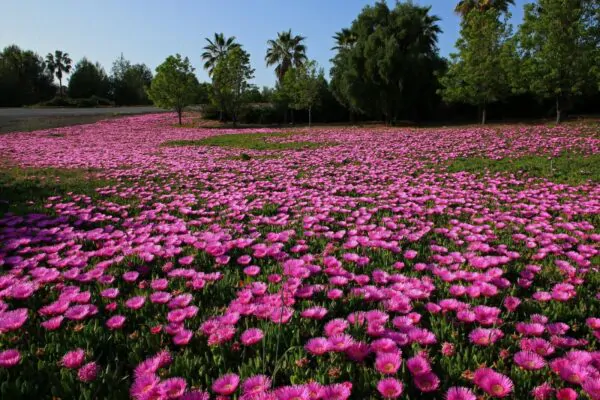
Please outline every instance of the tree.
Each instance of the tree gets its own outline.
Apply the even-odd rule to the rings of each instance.
[[[56,50],[54,54],[50,53],[46,56],[46,66],[50,72],[54,75],[55,74],[59,81],[59,92],[62,97],[63,94],[63,89],[62,82],[63,74],[68,74],[71,69],[72,60],[69,58],[69,54],[60,50]]]
[[[332,60],[331,77],[331,86],[337,99],[352,112],[375,116],[383,116],[386,121],[391,123],[403,114],[407,116],[419,116],[415,100],[424,98],[421,86],[435,88],[437,80],[435,69],[442,64],[437,53],[437,37],[439,33],[438,18],[429,14],[430,7],[423,7],[410,3],[397,3],[393,9],[389,8],[385,2],[380,1],[371,6],[365,7],[349,28],[356,40],[352,46],[340,49]],[[434,90],[427,96],[436,96]]]
[[[179,124],[182,125],[182,115],[184,108],[192,103],[197,93],[198,82],[193,72],[194,70],[186,56],[183,60],[179,53],[174,56],[170,56],[160,65],[156,69],[156,75],[152,81],[148,94],[151,100],[158,106],[162,108],[172,108],[177,112]]]
[[[333,38],[337,44],[331,49],[334,50],[340,51],[342,50],[351,48],[355,44],[356,38],[350,29],[344,27],[340,32],[336,32]]]
[[[56,88],[53,82],[53,75],[48,71],[42,58],[37,54],[28,50],[23,50],[15,45],[11,45],[4,48],[0,54],[0,106],[11,106],[13,107],[37,103],[46,100],[55,96],[56,92]]]
[[[223,33],[214,33],[214,39],[204,38],[208,43],[203,49],[206,51],[202,54],[202,58],[205,62],[204,67],[208,72],[209,76],[211,76],[215,66],[229,51],[235,48],[239,48],[241,45],[235,42],[235,35],[226,39]]]
[[[451,56],[452,62],[447,73],[441,80],[443,88],[441,92],[444,99],[449,102],[463,102],[478,106],[482,112],[481,122],[485,125],[487,105],[500,99],[510,93],[510,83],[506,70],[507,58],[511,56],[509,42],[511,31],[507,21],[511,15],[505,15],[505,19],[501,20],[501,12],[495,9],[489,9],[484,11],[474,10],[469,12],[464,18],[461,24],[461,36],[456,45],[458,53]]]
[[[455,8],[455,12],[459,14],[464,17],[474,10],[484,12],[493,9],[502,12],[507,12],[510,5],[515,5],[514,0],[460,0]]]
[[[320,84],[323,77],[323,70],[318,68],[316,61],[310,61],[299,67],[290,69],[287,71],[283,81],[283,86],[288,95],[291,100],[290,105],[293,109],[300,110],[308,110],[310,128],[312,121],[312,111],[314,106],[318,104],[320,92]]]
[[[306,46],[303,44],[305,37],[298,35],[293,36],[290,29],[286,32],[279,32],[276,40],[267,41],[268,47],[265,59],[267,67],[276,65],[275,71],[279,82],[281,83],[287,71],[293,67],[299,67],[307,60],[306,53]]]
[[[562,110],[564,102],[574,95],[581,94],[584,87],[592,77],[590,73],[593,64],[594,42],[589,36],[590,30],[585,21],[587,0],[538,0],[537,4],[526,4],[524,21],[520,28],[518,35],[518,44],[522,60],[521,73],[522,80],[516,85],[529,90],[542,98],[554,98],[556,106],[556,122],[560,123],[563,117]]]
[[[110,83],[106,73],[99,63],[93,63],[83,57],[75,66],[68,85],[68,92],[70,97],[75,98],[88,98],[92,96],[96,96],[106,98],[108,95]]]
[[[237,124],[239,113],[247,92],[252,86],[247,82],[254,78],[254,71],[251,67],[249,54],[240,47],[236,47],[231,50],[217,62],[212,74],[213,82],[213,97],[215,101],[232,119],[234,128]]]
[[[144,64],[132,64],[122,55],[113,63],[110,81],[111,85],[111,94],[116,104],[121,105],[138,105],[150,103],[147,93],[147,89],[150,85],[152,80],[152,71]]]

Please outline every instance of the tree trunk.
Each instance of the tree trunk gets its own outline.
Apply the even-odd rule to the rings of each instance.
[[[284,111],[284,125],[287,125],[288,117],[288,111],[287,106]]]
[[[236,128],[237,126],[237,118],[236,113],[233,113],[232,118],[233,128]]]
[[[556,98],[556,124],[560,124],[562,121],[561,109],[560,100],[560,96],[557,95]]]
[[[182,124],[182,110],[178,109],[177,111],[179,123],[180,127]]]
[[[219,122],[222,122],[223,120],[223,113],[222,109],[220,110],[219,111]]]
[[[309,128],[311,128],[312,119],[312,115],[311,110],[312,112],[312,107],[310,107],[308,108],[309,122]]]
[[[486,124],[487,110],[485,103],[482,107],[482,117],[481,124],[484,125]]]
[[[63,97],[62,79],[63,78],[59,78],[59,96],[62,97]]]
[[[293,126],[295,124],[294,117],[294,109],[290,109],[291,115],[291,122]]]

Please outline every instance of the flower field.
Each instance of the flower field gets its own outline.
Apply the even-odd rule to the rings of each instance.
[[[0,155],[11,164],[4,168],[0,198],[9,198],[0,220],[0,399],[243,399],[247,400],[372,399],[600,399],[600,186],[598,173],[600,144],[597,125],[417,129],[347,128],[284,131],[237,131],[173,128],[165,115],[146,115],[57,129],[0,136]]]

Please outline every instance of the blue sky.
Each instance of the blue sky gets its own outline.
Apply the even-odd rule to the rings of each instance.
[[[254,83],[260,86],[275,84],[274,70],[265,66],[264,61],[267,40],[276,37],[277,32],[289,29],[307,37],[308,56],[327,69],[332,56],[333,34],[342,28],[347,27],[365,5],[373,4],[374,0],[119,0],[61,0],[51,1],[29,0],[4,1],[0,18],[0,48],[13,43],[43,55],[58,48],[67,51],[75,61],[85,56],[94,61],[99,61],[109,72],[113,61],[122,53],[134,63],[144,62],[153,70],[170,54],[179,53],[190,58],[200,81],[208,80],[200,59],[205,37],[212,36],[214,32],[223,32],[228,36],[234,35],[250,54],[253,66],[256,70]],[[452,11],[457,0],[414,0],[415,3],[432,6],[432,13],[442,18],[440,25],[444,32],[440,37],[439,45],[442,55],[451,53],[458,35],[459,18]],[[517,0],[512,12],[515,25],[522,19],[523,0]]]

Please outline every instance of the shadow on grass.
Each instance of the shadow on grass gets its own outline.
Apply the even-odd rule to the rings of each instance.
[[[213,136],[198,140],[176,140],[163,143],[162,146],[172,147],[185,146],[213,146],[253,150],[290,150],[311,149],[333,145],[330,143],[322,143],[301,141],[299,142],[279,142],[266,139],[279,138],[288,138],[294,135],[294,133],[275,133],[263,134],[252,133],[248,134],[232,134]]]
[[[554,182],[571,184],[576,185],[585,183],[589,180],[593,182],[600,182],[600,154],[586,155],[567,153],[557,157],[541,156],[534,155],[511,159],[507,158],[499,160],[475,157],[471,158],[462,158],[454,160],[448,167],[448,172],[457,172],[464,171],[474,173],[502,173],[525,174],[529,176],[543,178]]]
[[[0,172],[0,217],[8,212],[21,215],[32,212],[43,212],[45,203],[48,197],[57,196],[66,196],[73,194],[94,195],[96,188],[107,186],[111,182],[92,176],[98,170],[88,169],[27,168],[13,167],[1,167]]]

